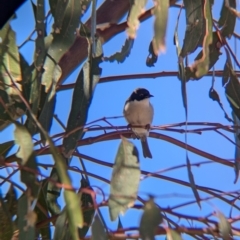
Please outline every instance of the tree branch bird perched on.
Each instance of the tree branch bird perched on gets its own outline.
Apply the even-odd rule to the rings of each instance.
[[[151,125],[153,119],[154,111],[153,107],[149,100],[149,99],[154,96],[150,94],[149,91],[143,88],[136,88],[138,89],[134,90],[130,96],[125,103],[125,104],[123,112],[125,118],[131,127],[132,126],[142,126],[146,128],[132,128],[133,133],[135,134],[137,138],[141,140],[142,147],[143,151],[143,154],[145,158],[152,158],[152,154],[151,153],[148,145],[147,138],[149,135],[149,129]]]

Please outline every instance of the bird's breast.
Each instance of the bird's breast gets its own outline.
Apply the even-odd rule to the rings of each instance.
[[[127,102],[124,108],[124,115],[129,124],[134,125],[143,125],[141,126],[151,125],[153,118],[153,108],[150,102],[149,103],[149,99],[143,99],[145,100],[137,101],[133,101]],[[136,128],[132,130],[140,137],[143,136],[148,136],[148,132],[146,129],[140,128]]]

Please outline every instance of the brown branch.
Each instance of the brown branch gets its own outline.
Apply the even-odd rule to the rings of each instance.
[[[98,34],[104,43],[108,41],[117,34],[126,30],[127,24],[126,22],[118,25],[117,24],[122,18],[126,14],[130,7],[130,0],[105,0],[102,4],[97,11],[97,24],[110,23],[110,27],[102,31],[99,29]],[[62,75],[59,82],[59,86],[63,82],[70,73],[86,59],[88,46],[86,39],[79,36],[77,36],[75,41],[67,53],[64,54],[59,63],[62,70]],[[150,9],[144,13],[140,16],[140,22],[144,21],[151,16],[151,9]],[[176,0],[170,0],[170,6],[173,6],[175,4]],[[89,28],[91,24],[90,18],[86,23]]]
[[[144,79],[153,79],[161,77],[176,77],[178,76],[178,72],[176,71],[171,71],[167,72],[163,71],[162,72],[152,73],[133,74],[125,75],[114,76],[104,77],[100,78],[100,79],[99,83],[104,83],[123,80],[130,80],[137,79],[135,80]],[[60,91],[74,88],[75,87],[75,83],[73,83],[71,84],[59,85],[57,90]],[[222,77],[223,75],[223,71],[222,71],[218,70],[220,71],[215,71],[214,73],[216,77]],[[209,71],[205,76],[211,76],[213,75],[213,71]],[[236,74],[239,78],[240,76],[240,71],[235,71]]]

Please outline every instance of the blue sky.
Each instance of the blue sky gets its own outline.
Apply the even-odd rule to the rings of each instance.
[[[155,96],[151,100],[155,110],[153,125],[158,126],[186,121],[182,102],[180,81],[175,77],[163,77],[154,79],[128,80],[99,84],[96,88],[89,112],[87,123],[104,117],[121,116],[124,102],[134,89],[138,87],[145,87]],[[165,71],[177,71],[177,60],[176,51],[173,41],[174,30],[179,9],[170,7],[166,39],[167,47],[166,53],[159,56],[158,61],[154,67],[150,68],[146,67],[145,62],[148,52],[148,47],[153,35],[153,17],[142,23],[137,33],[137,37],[130,55],[123,64],[105,62],[101,64],[102,70],[102,77],[123,75],[139,73],[149,73]],[[188,122],[218,122],[225,125],[231,125],[224,117],[224,113],[216,103],[209,98],[209,91],[212,81],[212,77],[205,77],[198,81],[191,81],[187,83],[188,108]],[[186,151],[166,141],[150,138],[149,145],[153,156],[152,160],[144,159],[142,155],[139,141],[133,140],[140,152],[140,164],[142,171],[157,172],[177,165],[186,164]],[[139,195],[146,200],[149,194],[156,196],[156,201],[162,208],[174,206],[194,199],[191,189],[163,180],[150,177],[140,182]],[[216,163],[211,163],[192,168],[196,185],[216,188],[223,191],[231,191],[239,189],[239,182],[233,184],[235,175],[233,169]],[[228,160],[234,160],[235,146],[215,132],[204,132],[200,135],[196,134],[188,134],[188,144],[212,154]],[[17,41],[18,45],[22,43],[34,28],[33,14],[30,1],[27,1],[17,12],[17,19],[12,22],[13,29],[17,31]],[[113,140],[77,148],[80,152],[103,161],[114,163],[115,157],[120,140]],[[179,209],[180,213],[197,216],[204,216],[218,209],[228,216],[231,207],[218,200],[210,200],[202,204],[202,210],[195,204]],[[57,93],[57,105],[55,111],[60,119],[66,124],[71,104],[72,89]],[[120,50],[126,39],[126,32],[116,36],[109,42],[103,46],[104,56],[109,56]],[[88,171],[110,180],[113,169],[94,164],[86,160],[84,162]],[[137,227],[139,222],[140,210],[129,210],[121,219],[124,227]],[[231,116],[231,110],[225,96],[224,89],[221,84],[221,78],[216,77],[215,88],[218,92],[225,109]],[[182,168],[177,170],[169,171],[163,174],[167,176],[188,182],[187,168]],[[29,42],[20,50],[31,64],[33,58],[34,42]],[[108,197],[109,191],[109,184],[90,178],[91,185],[100,187]],[[185,28],[185,15],[184,10],[181,14],[178,33],[182,44]],[[117,222],[110,222],[107,206],[101,209],[110,230],[116,230]],[[66,80],[64,84],[75,82],[81,67],[80,65]],[[184,134],[161,131],[157,131],[184,142]],[[188,153],[191,163],[200,162],[208,160],[190,152]],[[222,48],[223,53],[214,70],[222,70],[225,63],[226,57]],[[0,133],[4,136],[4,140],[13,138],[13,126]],[[70,173],[74,186],[79,188],[80,180],[80,175],[76,173]],[[127,125],[123,117],[115,120],[109,120],[113,126]],[[222,1],[219,5],[215,4],[213,14],[215,19],[219,18]],[[39,162],[46,163],[53,163],[50,156],[37,157]],[[51,134],[62,132],[61,127],[54,122]],[[102,132],[88,132],[85,137],[101,135]],[[73,158],[71,165],[81,167],[77,158]],[[191,64],[199,49],[189,58]],[[234,140],[233,134],[225,132],[228,137]],[[204,192],[199,192],[201,198],[207,196]],[[240,24],[238,19],[235,29],[239,29]],[[63,207],[63,196],[58,200]],[[234,46],[234,41],[230,40],[231,46]],[[99,121],[100,126],[107,124]],[[150,0],[147,8],[153,4]],[[186,239],[192,239],[188,236],[182,236]],[[181,222],[189,226],[185,220]],[[49,171],[42,170],[46,175]],[[103,198],[99,195],[98,202]],[[237,50],[239,55],[239,43]],[[163,236],[156,239],[164,239]],[[233,215],[238,213],[234,210]]]

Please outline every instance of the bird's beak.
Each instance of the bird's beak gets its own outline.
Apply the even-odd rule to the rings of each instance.
[[[149,97],[154,97],[154,96],[150,94]]]

